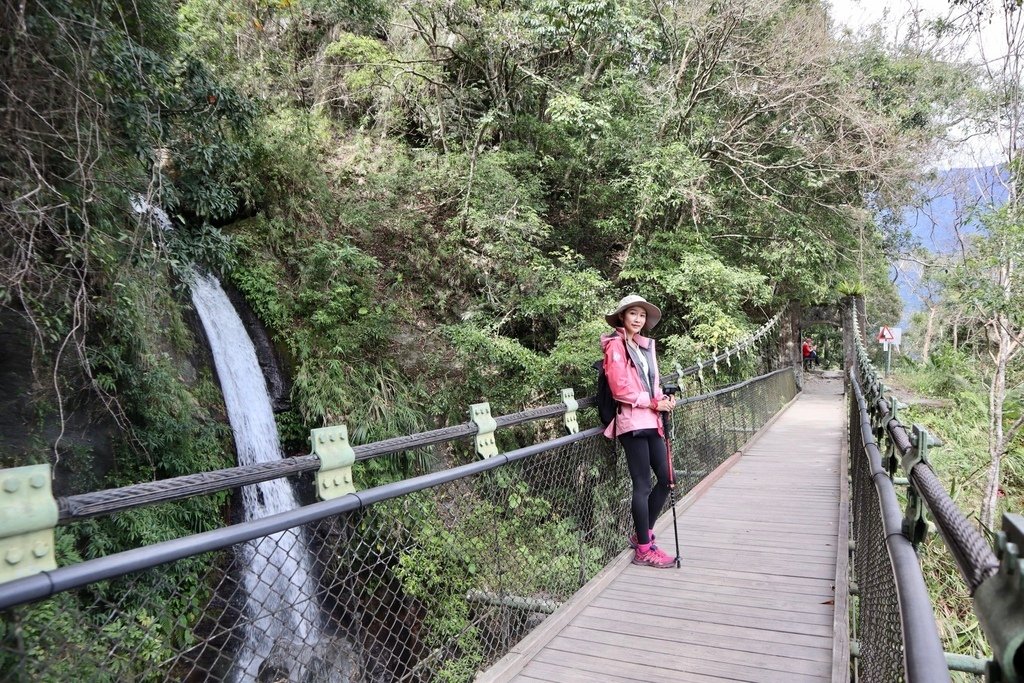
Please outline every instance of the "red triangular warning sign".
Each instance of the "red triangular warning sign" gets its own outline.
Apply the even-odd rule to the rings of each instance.
[[[882,343],[894,341],[895,337],[891,331],[888,326],[882,326],[880,329],[877,340]]]

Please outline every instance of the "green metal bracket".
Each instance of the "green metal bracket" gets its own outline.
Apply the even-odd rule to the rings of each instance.
[[[889,477],[895,481],[895,476],[900,465],[900,460],[898,456],[898,451],[895,444],[892,440],[887,438],[886,441],[886,467]]]
[[[479,457],[486,459],[499,454],[494,434],[497,425],[491,414],[489,403],[485,402],[471,405],[469,412],[471,421],[477,426],[478,430],[475,440],[477,453]]]
[[[313,453],[320,458],[320,468],[316,476],[318,497],[322,500],[334,499],[355,491],[352,469],[355,458],[354,449],[349,445],[347,426],[340,425],[311,430],[310,439]]]
[[[987,660],[959,654],[955,653],[943,652],[948,670],[970,673],[976,676],[981,676],[986,674],[986,664],[991,664]],[[851,640],[850,645],[850,655],[852,659],[856,659],[860,657],[861,646],[859,641]]]
[[[884,431],[889,421],[894,420],[899,420],[899,411],[909,406],[899,402],[895,395],[890,392],[887,401],[890,408],[890,412],[880,418],[881,428]],[[895,445],[891,439],[887,439],[888,443],[887,452],[887,467],[890,478],[894,478],[895,473],[900,465],[900,462]]]
[[[566,411],[564,415],[564,425],[568,434],[576,434],[579,430],[579,426],[577,416],[577,411],[579,407],[578,401],[574,398],[574,390],[571,388],[566,388],[561,390],[562,402],[566,407]]]
[[[903,520],[901,530],[903,534],[912,544],[915,550],[927,535],[931,527],[925,517],[925,508],[922,497],[917,493],[912,485],[907,490],[908,501]]]
[[[987,579],[976,589],[973,600],[975,612],[992,648],[995,660],[990,664],[989,681],[1018,683],[1024,679],[1024,604],[1024,581],[1022,577],[1021,549],[1024,545],[1024,516],[1008,513],[1003,516],[1002,531],[996,535],[996,553],[1001,563],[998,572]]]
[[[910,406],[899,401],[895,394],[890,393],[888,400],[890,407],[891,414],[889,420],[899,420],[899,413],[898,412]]]
[[[912,469],[919,463],[923,462],[930,465],[927,455],[929,447],[938,447],[943,445],[942,441],[936,437],[932,436],[924,427],[918,424],[914,424],[911,431],[910,440],[913,448],[906,453],[902,458],[901,464],[904,474],[908,477],[910,477]]]
[[[907,490],[907,504],[902,525],[902,532],[911,542],[915,549],[925,537],[930,529],[930,525],[926,519],[924,501],[911,482]],[[927,454],[928,448],[941,445],[941,441],[931,436],[924,427],[915,423],[912,427],[911,439],[912,447],[903,457],[901,464],[904,473],[912,483],[911,473],[914,467],[920,463],[929,464]]]
[[[51,466],[46,464],[0,470],[0,559],[0,583],[56,568],[54,548],[54,531],[58,518],[58,507],[51,490]]]

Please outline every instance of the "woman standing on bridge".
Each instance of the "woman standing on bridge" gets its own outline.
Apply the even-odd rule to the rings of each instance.
[[[633,489],[631,509],[635,532],[629,539],[631,547],[635,548],[633,564],[664,568],[675,565],[675,559],[662,551],[654,543],[653,526],[669,495],[670,478],[665,436],[660,413],[672,410],[676,399],[664,394],[661,387],[653,339],[642,336],[640,332],[654,327],[661,319],[661,310],[638,295],[630,295],[623,298],[613,312],[605,316],[614,331],[600,338],[604,355],[604,371],[617,406],[616,418],[610,422],[604,433],[607,438],[618,438],[623,446]],[[652,468],[658,483],[652,487]]]

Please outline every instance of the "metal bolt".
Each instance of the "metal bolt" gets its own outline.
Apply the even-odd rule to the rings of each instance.
[[[5,556],[6,562],[11,565],[15,565],[19,563],[23,558],[23,553],[21,549],[13,548],[8,550]]]
[[[20,480],[16,478],[9,478],[4,481],[3,486],[4,491],[10,493],[14,493],[19,489],[20,485]]]
[[[47,483],[47,479],[44,475],[40,474],[34,474],[30,479],[30,486],[33,488],[40,489],[44,487]]]
[[[39,540],[33,547],[32,553],[37,559],[41,559],[45,557],[48,553],[50,547],[45,543]]]
[[[324,439],[322,435],[321,435],[319,436],[318,437],[318,443],[322,444],[324,443]]]

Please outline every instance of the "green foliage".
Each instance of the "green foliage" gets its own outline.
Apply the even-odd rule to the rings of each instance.
[[[974,361],[969,354],[943,345],[932,355],[929,365],[905,363],[889,381],[914,392],[909,409],[900,418],[906,424],[921,424],[942,440],[943,446],[929,450],[929,461],[956,505],[976,522],[981,503],[987,457],[988,425],[988,406],[987,389],[978,379]],[[923,572],[934,605],[944,647],[947,651],[981,657],[991,657],[990,649],[974,615],[972,603],[951,555],[940,538],[933,534],[924,545],[920,554]],[[1002,502],[1006,509],[1019,509],[1024,502],[1021,495],[1022,488],[1011,488],[1008,481],[1004,486],[1008,494]],[[1007,471],[1017,473],[1022,459],[1018,448],[1005,459]]]
[[[925,60],[833,41],[815,4],[729,3],[670,12],[637,0],[484,4],[427,0],[388,5],[372,0],[58,1],[26,5],[25,26],[5,37],[0,83],[13,103],[9,124],[20,135],[0,143],[4,241],[0,249],[0,302],[24,310],[38,329],[40,357],[59,369],[60,407],[85,387],[108,406],[123,435],[112,474],[96,474],[96,487],[215,469],[229,464],[229,443],[214,382],[206,371],[186,381],[193,345],[182,312],[189,304],[181,289],[193,264],[225,272],[270,330],[293,376],[292,411],[279,417],[284,437],[298,449],[310,426],[346,422],[357,444],[464,420],[467,404],[488,399],[497,414],[551,401],[562,386],[591,387],[604,313],[622,294],[637,290],[666,311],[657,333],[664,360],[690,361],[735,342],[787,302],[831,301],[841,281],[866,283],[872,319],[892,314],[880,237],[868,212],[885,209],[913,175],[915,152],[963,80]],[[573,579],[558,544],[571,535],[572,520],[548,519],[550,501],[523,482],[497,481],[495,498],[480,497],[479,514],[505,542],[522,546],[523,568],[569,591]],[[216,526],[226,498],[218,496],[81,525],[68,533],[67,556],[92,556]],[[406,591],[425,602],[493,576],[494,567],[463,567],[451,545],[468,542],[433,513],[424,519],[398,569]],[[441,678],[467,679],[481,657],[466,615],[453,603],[439,605],[436,630],[458,649]],[[135,603],[115,629],[148,656],[159,657],[164,627]],[[370,486],[425,469],[431,453],[361,467],[359,485]],[[136,193],[169,210],[173,231],[144,220],[130,208]],[[111,642],[81,648],[80,678]],[[126,680],[147,674],[116,669],[96,676]],[[70,629],[82,610],[69,604],[60,625]],[[518,514],[507,519],[495,501],[505,495]],[[192,568],[182,563],[171,583],[187,583]]]
[[[901,128],[909,130],[940,128],[944,123],[936,119],[936,112],[961,105],[977,83],[973,72],[964,66],[933,59],[909,50],[901,54],[893,54],[885,50],[878,42],[868,41],[857,45],[848,56],[848,74],[864,79],[864,86],[861,90],[865,104],[869,109],[894,119]]]
[[[761,274],[755,271],[729,266],[710,254],[693,253],[684,249],[674,250],[666,243],[658,243],[657,250],[653,250],[645,269],[623,270],[622,277],[638,282],[640,290],[652,292],[651,296],[673,307],[683,315],[667,321],[663,332],[689,336],[707,349],[722,349],[739,340],[748,332],[745,323],[744,305],[767,303],[770,292]]]
[[[845,280],[838,283],[837,291],[844,296],[863,296],[866,292],[866,287],[862,282],[848,281]]]
[[[583,554],[582,568],[576,520],[559,517],[552,505],[559,495],[575,496],[577,492],[537,491],[530,484],[501,469],[484,477],[479,488],[466,492],[466,497],[443,509],[433,497],[419,497],[401,502],[402,509],[386,516],[411,522],[405,531],[410,542],[403,546],[393,570],[405,594],[422,605],[427,616],[424,624],[430,650],[444,653],[445,666],[438,679],[456,681],[471,678],[482,658],[484,635],[471,617],[474,603],[466,599],[467,594],[496,595],[544,595],[561,601],[580,588],[580,576],[593,577],[602,566],[602,550],[589,546]],[[494,545],[514,554],[515,562],[499,562],[501,554],[486,551]]]

